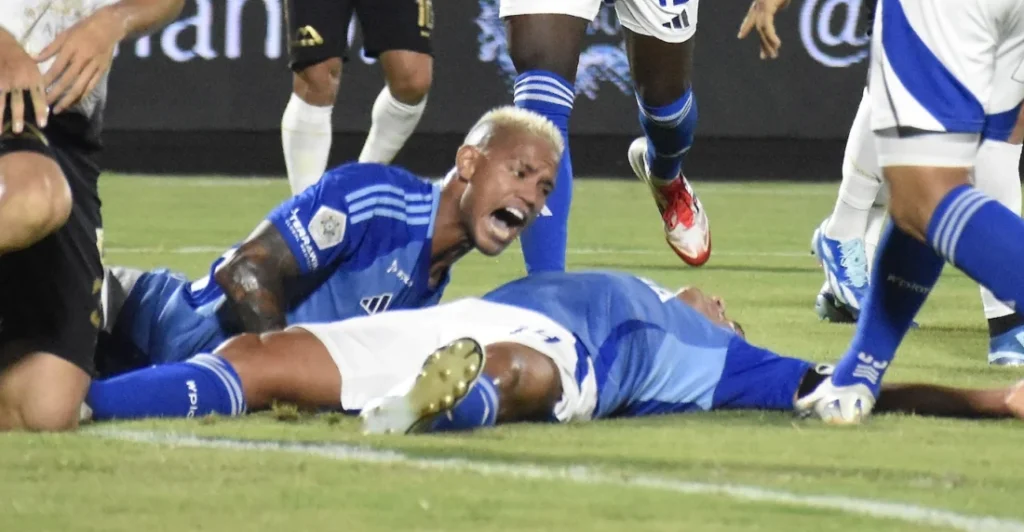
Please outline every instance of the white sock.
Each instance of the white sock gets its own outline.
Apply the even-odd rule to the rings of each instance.
[[[882,230],[884,229],[888,216],[887,207],[887,203],[880,204],[876,203],[868,212],[868,218],[867,227],[864,235],[865,249],[869,273],[873,270],[873,262],[880,238]]]
[[[1019,166],[1023,146],[985,139],[979,148],[974,171],[974,181],[976,188],[995,199],[1001,204],[1019,215],[1022,207],[1022,195]],[[1010,315],[1014,311],[1002,303],[989,291],[982,286],[981,296],[985,317],[989,319]]]
[[[423,98],[420,102],[414,105],[407,105],[395,99],[386,85],[376,99],[372,109],[372,124],[362,151],[359,157],[359,162],[372,162],[389,164],[394,158],[414,131],[420,120],[425,109],[427,97]]]
[[[282,117],[281,128],[282,144],[289,182],[293,194],[297,194],[318,181],[326,169],[332,138],[332,125],[331,118],[333,106],[320,107],[308,104],[296,95],[292,94]]]
[[[824,235],[831,239],[845,240],[864,238],[868,223],[869,211],[875,202],[882,185],[880,169],[878,165],[873,134],[870,127],[870,102],[865,91],[850,131],[844,155],[843,170],[843,178],[834,210],[824,230]]]

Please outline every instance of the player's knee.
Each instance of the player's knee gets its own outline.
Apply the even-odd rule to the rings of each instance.
[[[28,246],[60,228],[68,219],[72,206],[72,198],[70,188],[62,171],[53,159],[32,152],[17,152],[0,158],[0,221],[5,227],[4,233],[13,239],[0,244],[9,250]]]
[[[420,68],[408,69],[402,72],[392,76],[388,76],[388,88],[394,98],[399,101],[407,105],[415,105],[423,101],[429,92],[432,84],[432,70],[427,66],[426,68]]]
[[[29,402],[20,408],[19,417],[21,425],[20,430],[42,432],[57,432],[68,431],[77,429],[82,401],[82,397],[72,397],[68,395],[50,395],[45,398]]]
[[[499,422],[529,421],[547,419],[562,393],[558,368],[550,358],[532,349],[519,344],[509,343],[487,345],[487,360],[484,371],[496,384],[501,398],[499,416]]]
[[[23,356],[0,374],[0,410],[3,414],[0,426],[7,429],[38,431],[61,431],[77,428],[80,409],[89,387],[90,377],[85,371],[65,358],[46,352],[34,352]],[[16,342],[4,347],[19,347]]]
[[[952,189],[967,182],[966,172],[958,169],[900,167],[886,169],[886,174],[889,185],[889,210],[893,223],[903,231],[922,240],[926,238],[929,224],[934,213],[939,204]]]
[[[342,65],[340,58],[331,58],[324,61],[307,66],[296,72],[293,81],[293,92],[308,104],[322,107],[333,105],[337,97],[341,79]]]

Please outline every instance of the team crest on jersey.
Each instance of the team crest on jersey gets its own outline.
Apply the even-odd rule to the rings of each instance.
[[[393,298],[393,293],[385,293],[378,295],[362,298],[360,302],[361,307],[370,315],[376,314],[387,310]]]
[[[580,55],[575,87],[577,94],[595,100],[602,84],[610,84],[624,95],[632,95],[632,86],[627,58],[618,20],[611,5],[603,4],[597,18],[588,26],[586,34],[591,38],[600,37],[613,38],[615,43],[585,43]],[[508,53],[505,27],[499,16],[499,0],[479,0],[480,11],[475,23],[481,29],[478,37],[479,49],[478,57],[480,61],[496,64],[502,76],[511,88],[518,74]]]
[[[313,241],[320,250],[328,249],[341,243],[344,238],[347,222],[347,216],[342,212],[326,206],[321,206],[311,219],[308,227],[308,231]]]

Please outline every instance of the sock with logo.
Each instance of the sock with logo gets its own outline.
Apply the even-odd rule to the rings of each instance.
[[[531,70],[517,76],[514,88],[514,101],[516,106],[536,112],[550,119],[561,131],[565,145],[556,180],[555,188],[547,199],[546,205],[541,214],[521,235],[521,240],[527,273],[565,270],[565,260],[569,211],[572,197],[573,180],[568,133],[569,119],[573,108],[575,95],[573,85],[554,73],[543,70]]]
[[[693,144],[694,134],[698,116],[696,102],[692,88],[688,88],[683,95],[675,101],[663,106],[648,105],[637,95],[640,124],[648,140],[647,161],[652,179],[657,183],[664,185],[676,178],[681,171],[683,157]]]
[[[499,406],[499,396],[494,383],[486,374],[481,374],[462,400],[448,412],[438,417],[431,428],[432,432],[468,430],[476,428],[495,425]]]
[[[358,160],[362,162],[390,164],[394,158],[417,127],[426,107],[427,97],[414,104],[408,104],[398,101],[392,94],[388,87],[384,87],[376,99],[372,109],[372,122],[365,143]]]
[[[282,147],[287,170],[288,180],[293,194],[297,194],[318,181],[326,169],[332,140],[332,125],[331,118],[333,106],[315,106],[305,102],[298,95],[292,94],[284,111],[281,124]]]
[[[245,414],[246,406],[239,377],[229,362],[217,355],[201,354],[183,362],[149,367],[104,380],[95,381],[91,384],[85,402],[92,411],[92,418],[96,420],[123,419],[134,419],[150,417],[197,417],[213,413],[231,416]]]
[[[863,383],[877,394],[885,371],[895,355],[896,350],[910,328],[914,319],[940,275],[945,262],[928,245],[917,240],[890,223],[880,242],[868,290],[860,315],[856,332],[846,354],[837,365],[832,379],[834,384],[841,386]]]

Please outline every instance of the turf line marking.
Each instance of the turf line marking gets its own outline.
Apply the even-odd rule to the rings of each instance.
[[[165,254],[182,255],[223,253],[229,246],[225,245],[221,247],[213,246],[188,246],[168,248],[162,247],[109,247],[104,251],[112,253],[133,254]],[[668,257],[672,256],[668,250],[591,248],[567,248],[567,253],[571,255],[631,255],[654,256],[662,255]],[[810,252],[782,251],[768,251],[764,252],[750,251],[720,251],[716,250],[713,255],[720,256],[743,257],[810,257]],[[506,253],[522,254],[521,249],[509,249]]]
[[[835,511],[877,518],[897,520],[920,525],[945,527],[968,532],[1024,532],[1024,522],[990,516],[975,516],[921,506],[834,495],[806,495],[754,486],[684,481],[665,477],[606,473],[594,468],[583,466],[559,467],[472,460],[416,457],[398,451],[343,444],[323,444],[199,437],[195,435],[105,428],[83,430],[86,435],[127,442],[235,451],[268,451],[315,456],[339,461],[369,464],[395,464],[423,470],[469,472],[485,476],[568,482],[585,485],[605,485],[626,488],[640,488],[687,494],[724,496],[740,501],[796,506]]]

